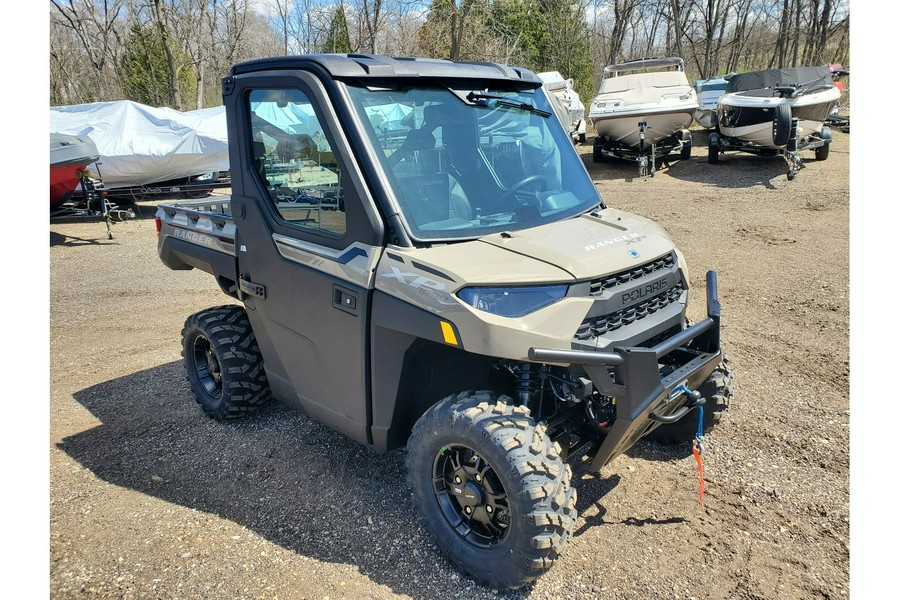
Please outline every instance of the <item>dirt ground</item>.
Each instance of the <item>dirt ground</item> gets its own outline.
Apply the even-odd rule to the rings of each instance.
[[[688,260],[693,288],[690,315],[702,315],[706,269],[718,270],[724,341],[735,371],[735,397],[725,421],[707,439],[705,508],[699,506],[697,468],[687,446],[665,447],[644,441],[595,477],[576,467],[579,519],[562,561],[533,585],[511,592],[484,589],[456,572],[424,535],[406,485],[402,450],[381,456],[278,404],[249,420],[222,425],[207,419],[191,398],[180,361],[179,333],[187,315],[228,300],[205,272],[170,272],[157,258],[152,204],[139,205],[140,219],[115,225],[109,241],[101,223],[50,225],[50,593],[52,598],[456,598],[787,599],[840,598],[849,594],[849,134],[835,132],[829,160],[817,163],[807,151],[805,168],[789,183],[783,159],[729,153],[717,167],[706,164],[706,134],[696,133],[693,160],[673,162],[649,179],[639,179],[634,162],[591,163],[589,145],[579,148],[607,204],[653,218],[668,230]]]

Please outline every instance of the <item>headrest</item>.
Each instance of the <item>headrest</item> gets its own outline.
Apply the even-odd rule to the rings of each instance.
[[[409,131],[406,139],[403,145],[408,151],[418,151],[429,150],[435,148],[436,140],[430,130],[424,129],[414,129]]]

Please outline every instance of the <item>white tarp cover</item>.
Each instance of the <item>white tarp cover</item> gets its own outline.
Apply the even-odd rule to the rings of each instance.
[[[106,188],[139,186],[229,169],[227,134],[225,111],[223,106],[186,112],[182,112],[167,108],[156,108],[130,101],[116,101],[50,108],[50,132],[82,137],[89,136],[95,143],[100,154],[99,173]]]
[[[573,88],[573,81],[569,79],[564,79],[560,73],[556,71],[538,73],[538,77],[542,80],[544,86],[558,101],[558,108],[554,102],[554,107],[560,119],[571,133],[581,132],[585,129],[581,126],[583,121],[585,108],[579,96]],[[560,109],[565,112],[568,114],[560,114]]]

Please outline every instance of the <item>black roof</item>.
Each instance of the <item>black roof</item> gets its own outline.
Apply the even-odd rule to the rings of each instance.
[[[445,60],[410,57],[392,57],[362,54],[310,54],[303,55],[272,57],[243,62],[232,67],[231,74],[233,76],[256,71],[307,68],[314,66],[321,68],[335,78],[376,78],[381,79],[426,77],[431,78],[510,80],[532,83],[540,86],[541,81],[534,73],[527,69],[486,62],[454,62]]]
[[[773,88],[783,86],[789,86],[799,88],[832,83],[832,73],[828,66],[820,67],[803,67],[763,70],[743,73],[732,75],[728,82],[726,93],[746,91],[756,89]]]

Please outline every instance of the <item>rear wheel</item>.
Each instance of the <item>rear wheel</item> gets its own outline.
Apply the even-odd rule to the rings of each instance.
[[[243,306],[227,305],[201,311],[188,318],[182,331],[182,355],[188,381],[197,401],[209,416],[218,420],[230,419],[245,415],[268,403],[272,397],[263,366],[262,357]]]
[[[409,481],[427,530],[434,542],[457,567],[481,583],[494,588],[515,588],[530,582],[550,568],[558,558],[572,531],[577,517],[575,489],[571,487],[571,468],[563,461],[559,446],[548,438],[545,426],[536,424],[525,407],[514,406],[510,398],[487,392],[466,392],[443,400],[430,408],[417,422],[408,443],[407,465]]]
[[[723,360],[713,373],[698,387],[698,391],[706,400],[703,406],[703,429],[704,435],[720,422],[729,406],[732,393],[733,379],[731,366],[727,355],[723,353]],[[692,440],[696,435],[698,427],[698,420],[696,410],[672,424],[660,426],[647,435],[647,439],[667,444],[683,443]]]

